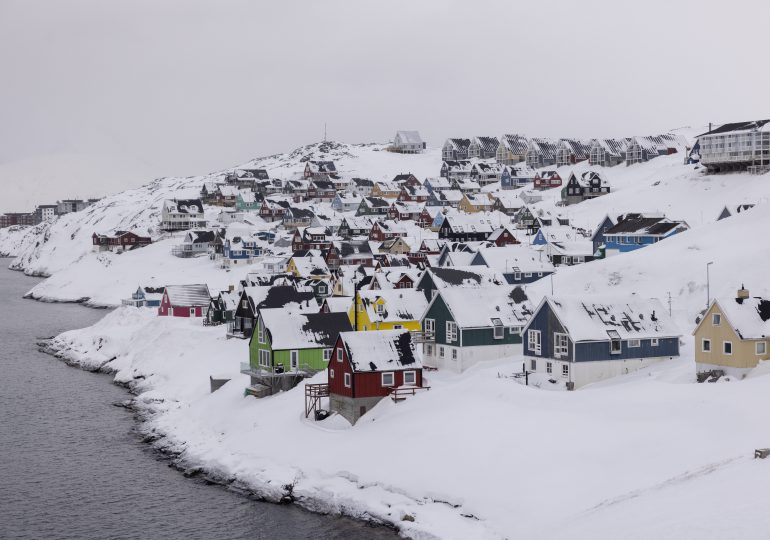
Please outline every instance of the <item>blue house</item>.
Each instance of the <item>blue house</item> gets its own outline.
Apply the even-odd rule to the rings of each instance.
[[[593,252],[595,256],[599,250],[605,243],[605,235],[606,231],[613,227],[615,223],[609,216],[605,216],[605,218],[601,221],[599,225],[594,232],[591,238],[593,246]]]
[[[239,265],[250,264],[254,258],[262,255],[262,248],[257,238],[236,234],[231,236],[228,230],[228,236],[225,240],[223,246],[223,266],[228,267],[235,265]]]
[[[604,232],[604,239],[606,256],[614,255],[631,251],[650,245],[688,229],[687,223],[683,221],[673,221],[661,216],[651,216],[638,213],[631,213],[620,216],[616,224]]]
[[[592,295],[584,298],[574,297],[545,297],[534,311],[533,315],[523,330],[523,352],[528,361],[527,370],[545,375],[547,381],[572,389],[643,368],[660,361],[678,356],[680,333],[658,300],[632,297],[599,298]]]
[[[144,287],[140,286],[132,294],[130,298],[122,300],[122,304],[137,307],[146,307],[155,308],[159,307],[162,299],[164,287],[159,287],[155,288],[151,287]]]
[[[505,190],[516,189],[525,186],[533,181],[536,173],[524,163],[521,163],[516,165],[504,167],[500,180],[501,182],[501,188]]]

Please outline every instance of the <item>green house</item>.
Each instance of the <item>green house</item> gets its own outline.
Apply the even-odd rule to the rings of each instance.
[[[440,289],[427,308],[421,321],[425,339],[423,355],[425,365],[460,372],[481,361],[498,359],[521,353],[521,331],[533,313],[533,308],[521,287],[499,286],[477,288],[452,288]]]
[[[250,373],[297,373],[310,374],[326,369],[332,349],[340,332],[353,330],[346,313],[299,313],[283,308],[270,308],[260,310],[256,328],[251,337],[249,345],[250,362],[249,363]]]
[[[261,206],[261,201],[258,200],[253,192],[240,190],[236,199],[236,211],[257,212]]]

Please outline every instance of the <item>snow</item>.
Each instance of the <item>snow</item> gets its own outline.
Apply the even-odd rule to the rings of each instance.
[[[691,332],[697,316],[707,305],[706,265],[710,262],[710,297],[731,299],[743,283],[753,296],[768,297],[770,265],[769,214],[770,175],[731,174],[706,176],[699,166],[683,165],[681,153],[638,164],[611,168],[612,193],[562,209],[559,190],[544,190],[530,207],[534,215],[563,215],[574,226],[591,232],[606,215],[655,212],[690,224],[690,229],[653,245],[602,260],[557,269],[553,277],[526,285],[526,294],[534,305],[553,290],[556,296],[655,298],[684,336],[681,357],[572,392],[541,392],[550,383],[533,376],[531,388],[510,376],[521,368],[522,355],[481,363],[461,374],[426,372],[430,389],[397,404],[385,399],[352,427],[336,417],[317,423],[304,419],[304,387],[260,400],[242,396],[249,379],[239,373],[239,364],[249,358],[247,341],[225,339],[224,327],[203,327],[199,320],[155,317],[155,310],[121,307],[90,328],[61,334],[52,344],[68,360],[90,368],[114,369],[117,381],[131,384],[146,429],[154,432],[187,463],[204,468],[276,502],[286,493],[282,486],[292,483],[299,503],[316,511],[341,513],[395,524],[405,536],[421,538],[567,538],[754,539],[767,533],[767,462],[751,459],[754,448],[770,446],[766,415],[770,385],[770,362],[765,362],[743,381],[696,385]],[[221,178],[222,172],[206,176],[164,179],[103,199],[80,213],[66,215],[49,224],[0,231],[0,252],[16,254],[12,266],[31,274],[52,274],[29,293],[37,298],[116,305],[140,286],[198,282],[217,292],[262,269],[262,259],[229,272],[207,258],[178,259],[169,252],[182,236],[161,235],[157,229],[164,199],[198,198],[201,185]],[[421,179],[437,174],[442,161],[438,149],[411,156],[384,151],[385,146],[324,143],[249,162],[279,179],[300,176],[306,159],[333,160],[341,174],[386,180],[407,169]],[[91,233],[117,230],[153,235],[153,245],[121,254],[92,252]],[[743,202],[756,207],[715,223],[722,208]],[[462,304],[472,316],[486,300],[481,288]],[[210,395],[208,376],[228,373],[232,380]],[[562,179],[589,169],[582,163],[557,169]],[[526,246],[515,246],[526,260],[539,264],[541,255]],[[490,266],[502,273],[509,257],[500,254]],[[207,220],[214,220],[218,209],[205,208]],[[310,382],[325,382],[323,372]]]
[[[317,511],[342,513],[391,523],[413,538],[569,538],[754,539],[766,531],[766,508],[770,501],[766,488],[767,462],[752,459],[753,449],[767,444],[766,411],[770,377],[747,378],[739,383],[694,385],[692,356],[658,364],[641,372],[573,392],[544,392],[502,376],[518,365],[515,358],[485,363],[458,375],[441,372],[425,373],[431,389],[397,404],[385,399],[352,427],[334,417],[317,424],[303,418],[303,386],[261,401],[242,397],[249,378],[239,374],[238,362],[247,356],[247,342],[225,339],[221,328],[207,328],[188,320],[154,317],[149,309],[119,308],[91,328],[64,333],[52,343],[63,357],[91,368],[102,366],[116,371],[116,380],[132,384],[138,409],[148,413],[143,430],[165,437],[160,441],[191,466],[201,466],[276,502],[285,493],[281,486],[292,483],[298,503]],[[207,378],[211,373],[229,374],[232,380],[210,395]],[[324,382],[323,372],[309,382]]]

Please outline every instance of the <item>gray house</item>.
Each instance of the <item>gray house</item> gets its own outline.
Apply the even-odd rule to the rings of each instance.
[[[421,138],[418,131],[397,131],[393,143],[393,150],[397,152],[410,154],[419,153],[425,148],[425,144]]]

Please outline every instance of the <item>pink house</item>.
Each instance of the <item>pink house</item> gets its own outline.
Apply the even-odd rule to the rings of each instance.
[[[158,316],[191,317],[202,317],[209,304],[211,299],[208,287],[204,284],[194,284],[192,285],[173,285],[165,287],[158,311]]]

